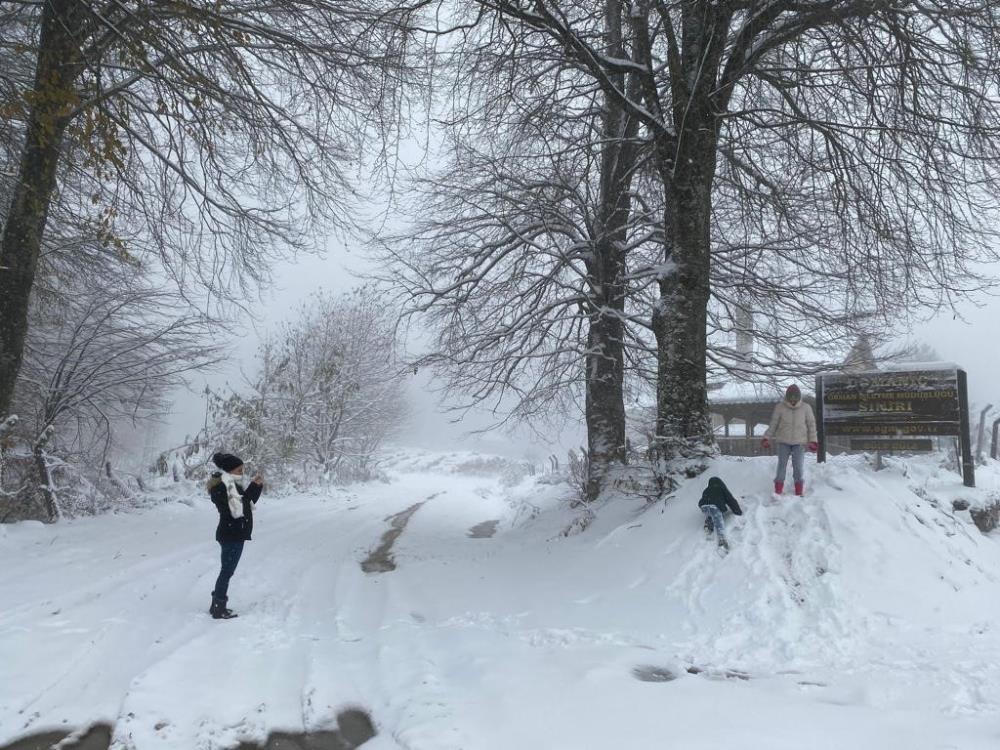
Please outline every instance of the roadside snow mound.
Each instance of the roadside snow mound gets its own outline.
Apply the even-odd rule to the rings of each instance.
[[[995,539],[981,535],[966,512],[954,512],[951,500],[961,497],[973,499],[985,491],[964,489],[957,474],[940,468],[936,457],[892,462],[884,471],[874,472],[861,457],[843,456],[811,468],[804,499],[787,494],[777,498],[768,492],[772,461],[719,459],[708,471],[724,478],[743,505],[744,517],[730,519],[731,553],[722,559],[712,541],[678,531],[697,527],[701,517],[695,505],[705,478],[689,482],[662,515],[664,568],[670,571],[666,592],[679,608],[690,654],[732,666],[802,668],[824,664],[855,665],[872,646],[900,654],[900,631],[948,632],[965,637],[983,627],[994,601],[1000,567],[1000,547]],[[996,485],[995,471],[981,471],[981,485]]]

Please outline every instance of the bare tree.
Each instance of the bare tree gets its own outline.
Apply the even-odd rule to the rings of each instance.
[[[502,420],[533,420],[543,415],[584,413],[588,431],[587,496],[596,498],[613,466],[625,462],[625,310],[628,286],[627,256],[632,243],[643,240],[632,235],[632,181],[643,154],[638,121],[586,76],[566,70],[561,52],[530,38],[512,35],[501,19],[469,18],[459,41],[450,48],[444,69],[451,84],[446,124],[447,166],[418,184],[409,211],[415,222],[408,232],[386,239],[382,279],[403,292],[405,313],[430,324],[436,335],[431,352],[417,359],[416,366],[431,366],[443,377],[449,396],[460,394],[477,403],[489,402],[505,412]],[[604,46],[621,51],[621,26],[610,18]]]
[[[366,288],[342,298],[319,294],[301,308],[299,315],[271,337],[260,347],[260,369],[245,391],[214,395],[210,430],[214,439],[280,479],[309,482],[311,478],[357,477],[370,469],[373,456],[389,434],[396,430],[404,413],[404,374],[397,359],[395,316],[376,293]]]
[[[828,368],[857,336],[899,328],[919,308],[934,309],[983,287],[975,264],[991,257],[988,223],[966,210],[996,185],[970,174],[980,157],[992,164],[995,115],[975,121],[976,94],[962,89],[962,74],[944,75],[932,45],[909,61],[894,34],[899,22],[922,43],[920,24],[933,25],[943,9],[831,2],[811,9],[788,3],[608,2],[482,2],[454,47],[453,105],[445,117],[451,154],[448,168],[423,184],[415,232],[390,243],[390,280],[410,295],[410,311],[426,316],[438,333],[433,351],[418,361],[444,370],[448,387],[479,401],[513,395],[513,419],[575,406],[583,385],[591,454],[589,495],[596,494],[604,468],[620,459],[617,434],[625,373],[634,372],[657,391],[657,443],[665,455],[704,450],[710,442],[706,397],[708,375],[728,374],[755,381]],[[971,29],[987,56],[995,55],[983,4],[947,20]],[[882,98],[877,89],[887,81],[920,89],[914,110],[902,96]],[[946,155],[928,172],[908,139],[915,134],[929,153]],[[938,95],[958,97],[948,118],[932,107]],[[965,75],[990,76],[981,60],[968,63]],[[961,50],[945,42],[947,60],[961,58]]]
[[[40,430],[49,425],[58,425],[60,451],[90,456],[97,465],[103,464],[112,445],[115,425],[140,422],[169,413],[168,394],[183,383],[185,374],[217,362],[225,355],[214,335],[211,321],[194,316],[173,294],[138,285],[131,287],[116,285],[112,293],[107,287],[79,294],[32,316],[33,325],[15,401],[23,406],[18,412]]]
[[[1000,103],[997,99],[1000,9],[986,0],[958,4],[949,0],[919,4],[842,0],[805,4],[774,0],[719,2],[712,0],[581,0],[557,3],[544,0],[480,0],[479,7],[508,21],[513,35],[535,33],[564,53],[567,69],[586,71],[604,92],[639,121],[652,149],[662,228],[660,260],[653,268],[657,290],[651,323],[657,346],[657,438],[669,454],[710,443],[706,396],[706,340],[712,286],[713,220],[720,158],[744,172],[758,193],[767,194],[771,183],[796,188],[773,193],[781,224],[765,223],[763,230],[779,229],[779,246],[825,257],[858,288],[869,282],[881,292],[906,294],[908,304],[948,304],[955,296],[979,285],[975,263],[995,257],[989,245],[998,189],[996,167],[1000,160]],[[754,273],[756,255],[767,254],[772,237],[763,245],[734,242],[736,264]],[[604,44],[608,11],[623,21],[624,54],[610,54]],[[820,283],[831,276],[823,266],[816,275],[804,274],[801,284]],[[777,272],[764,264],[765,279]]]
[[[370,138],[387,138],[405,119],[407,103],[402,85],[414,80],[409,66],[410,20],[418,6],[384,0],[304,0],[221,3],[204,0],[155,0],[138,4],[119,0],[29,0],[4,6],[0,20],[14,41],[1,47],[4,58],[18,62],[0,80],[9,97],[2,118],[17,121],[11,132],[19,138],[10,199],[0,239],[0,414],[8,411],[26,340],[28,311],[50,210],[55,202],[67,200],[99,221],[104,242],[124,259],[156,255],[182,290],[199,283],[213,305],[227,300],[226,289],[265,277],[268,259],[283,248],[307,248],[318,227],[347,222],[348,170],[359,162]],[[33,70],[30,85],[18,74]]]
[[[177,293],[150,287],[140,270],[103,277],[88,274],[84,263],[61,269],[60,258],[47,257],[44,292],[34,294],[31,313],[32,324],[13,402],[21,418],[10,438],[21,447],[22,470],[11,478],[17,486],[27,477],[27,487],[5,488],[0,513],[4,517],[41,517],[52,522],[59,517],[57,479],[68,475],[99,477],[114,447],[116,434],[124,427],[142,426],[165,415],[170,409],[168,394],[184,383],[185,373],[208,366],[221,357],[212,322],[192,312]]]

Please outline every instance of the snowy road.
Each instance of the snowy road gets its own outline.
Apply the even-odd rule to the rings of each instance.
[[[810,748],[984,750],[1000,743],[997,577],[1000,549],[895,485],[856,471],[826,477],[819,466],[815,492],[801,502],[750,493],[743,500],[747,514],[731,527],[732,553],[722,560],[701,532],[693,485],[666,508],[640,512],[635,500],[605,511],[585,534],[563,538],[571,514],[558,500],[566,486],[504,485],[496,478],[435,469],[396,474],[393,480],[319,495],[264,499],[229,595],[237,620],[214,622],[205,612],[218,566],[211,505],[176,503],[138,514],[74,521],[54,527],[21,524],[0,533],[0,666],[0,743],[45,729],[83,727],[102,720],[114,726],[113,748],[210,750],[263,741],[269,733],[336,727],[337,714],[354,706],[369,713],[379,733],[365,749],[456,750],[623,748]],[[716,469],[733,487],[766,487],[766,464],[728,461]],[[388,553],[396,569],[365,573],[362,564],[409,509]],[[864,492],[890,496],[873,511]]]

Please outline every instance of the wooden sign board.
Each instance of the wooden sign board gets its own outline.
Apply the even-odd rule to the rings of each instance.
[[[932,449],[931,436],[960,437],[963,454],[963,475],[967,486],[974,486],[968,418],[966,373],[956,368],[903,370],[819,375],[816,379],[817,423],[820,440],[819,460],[825,460],[826,437],[850,437],[851,450],[893,450],[928,451]],[[907,445],[899,448],[890,448],[888,444]]]
[[[828,435],[886,435],[955,436],[959,434],[959,408],[957,370],[928,370],[924,371],[849,374],[821,376],[823,381],[823,416]]]

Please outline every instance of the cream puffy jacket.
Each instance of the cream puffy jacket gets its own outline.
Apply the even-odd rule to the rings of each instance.
[[[816,423],[814,413],[810,405],[801,400],[794,406],[784,399],[774,407],[768,430],[765,433],[765,437],[779,443],[793,445],[817,442]]]

